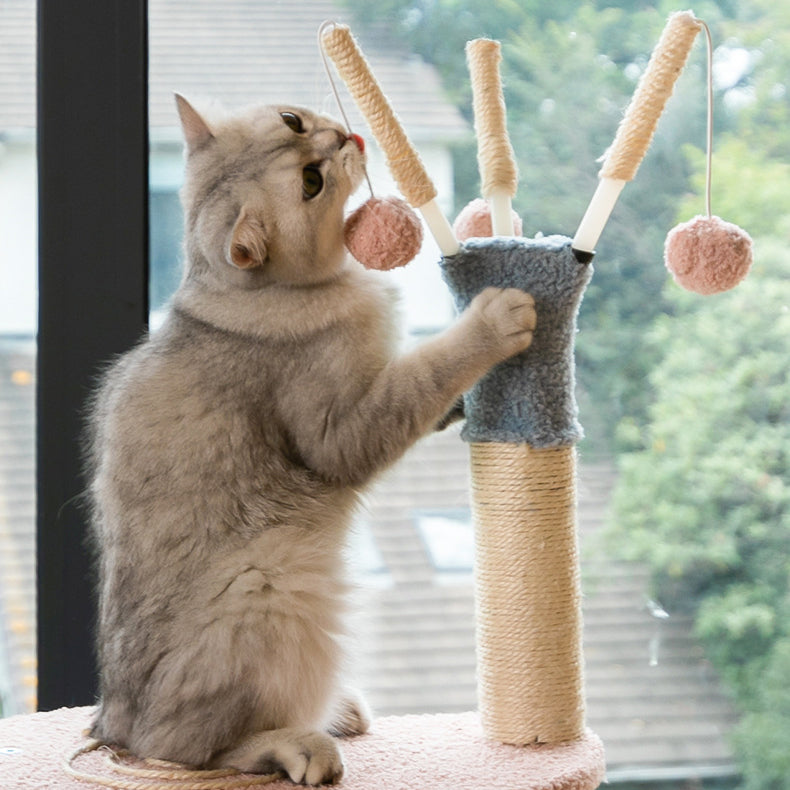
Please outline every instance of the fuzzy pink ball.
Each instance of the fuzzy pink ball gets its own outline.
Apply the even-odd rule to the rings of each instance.
[[[346,246],[355,259],[369,269],[387,270],[406,265],[415,257],[421,248],[423,237],[423,229],[420,220],[408,204],[400,198],[391,196],[383,198],[371,198],[354,211],[345,221],[344,236]]]
[[[492,220],[488,201],[482,198],[478,198],[473,200],[460,212],[453,225],[453,230],[457,239],[461,241],[474,237],[491,237],[493,233]],[[512,211],[515,236],[521,236],[523,231],[522,221],[518,215]]]
[[[687,222],[680,224],[670,231],[665,241],[665,263],[677,283],[687,289],[703,295],[716,294],[733,288],[747,275],[752,263],[752,240],[744,230],[715,216],[698,216]]]

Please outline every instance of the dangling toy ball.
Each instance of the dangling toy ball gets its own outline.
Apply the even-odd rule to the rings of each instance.
[[[698,216],[687,222],[680,224],[670,231],[665,241],[665,263],[677,283],[688,290],[704,295],[712,295],[731,289],[744,279],[752,265],[752,241],[748,233],[736,225],[724,221],[716,216]]]
[[[400,198],[391,196],[383,198],[372,197],[364,203],[347,218],[344,230],[344,237],[346,246],[355,259],[367,268],[381,270],[388,270],[406,265],[415,257],[421,248],[423,237],[423,229],[420,220],[408,204]]]
[[[490,237],[494,234],[489,201],[482,198],[477,198],[468,203],[459,214],[453,225],[453,230],[456,238],[460,241],[475,237]],[[514,230],[515,236],[521,236],[523,231],[522,221],[515,211],[512,211]]]

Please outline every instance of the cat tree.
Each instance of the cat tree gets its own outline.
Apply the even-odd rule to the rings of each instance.
[[[470,238],[461,245],[437,206],[435,189],[347,27],[336,25],[325,28],[321,40],[384,152],[396,183],[408,202],[422,213],[444,256],[440,264],[459,309],[464,309],[478,292],[489,286],[522,288],[535,298],[538,322],[531,348],[491,370],[465,397],[466,423],[461,436],[469,442],[476,548],[475,558],[479,708],[483,731],[490,740],[525,747],[521,752],[548,758],[552,748],[578,744],[577,766],[544,785],[523,777],[514,787],[597,787],[603,778],[603,756],[596,736],[585,727],[579,562],[576,529],[576,443],[581,436],[574,396],[573,341],[579,304],[591,274],[595,245],[624,184],[632,179],[649,145],[657,123],[701,25],[690,11],[671,16],[603,165],[598,188],[573,240],[558,236],[536,239],[514,238],[510,202],[516,191],[517,176],[505,124],[505,107],[498,73],[499,44],[484,39],[469,43],[467,51],[472,80],[482,191],[489,204],[494,238]]]

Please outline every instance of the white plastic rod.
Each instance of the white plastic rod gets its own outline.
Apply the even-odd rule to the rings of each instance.
[[[504,236],[509,237],[514,235],[514,226],[511,196],[507,189],[495,189],[488,195],[488,202],[491,210],[492,230],[494,236]]]
[[[572,241],[572,249],[582,252],[594,253],[598,241],[618,199],[627,181],[607,178],[601,178],[595,192]]]
[[[434,198],[418,208],[436,241],[443,256],[448,257],[458,253],[460,245],[448,220]]]

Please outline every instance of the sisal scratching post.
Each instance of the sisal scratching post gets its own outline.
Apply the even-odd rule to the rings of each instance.
[[[443,272],[461,310],[485,286],[519,287],[535,297],[538,322],[530,349],[492,371],[467,395],[465,436],[470,442],[472,496],[475,520],[478,693],[483,728],[490,737],[508,744],[558,743],[580,739],[585,734],[580,580],[576,522],[576,476],[574,444],[581,434],[573,398],[573,340],[576,312],[592,270],[578,265],[569,255],[566,240],[554,236],[547,240],[501,239],[470,242],[459,257],[443,261]],[[517,184],[517,171],[507,133],[499,73],[500,52],[499,43],[480,38],[467,44],[483,196],[508,196],[507,217]],[[497,235],[497,203],[491,202],[492,225]]]
[[[470,450],[476,537],[476,597],[478,632],[478,681],[482,725],[489,736],[507,744],[554,743],[576,740],[584,736],[584,704],[580,613],[581,598],[575,512],[575,450],[571,447],[535,449],[524,443],[472,443]]]
[[[465,396],[466,423],[461,434],[470,444],[472,497],[475,520],[479,703],[484,730],[490,738],[512,744],[558,744],[585,736],[580,579],[576,523],[575,445],[582,433],[574,397],[573,341],[579,304],[593,270],[576,262],[567,237],[552,236],[535,240],[519,238],[469,239],[455,257],[442,260],[442,271],[459,309],[464,309],[478,293],[488,286],[521,288],[533,295],[538,319],[531,345],[526,351],[492,369]]]

